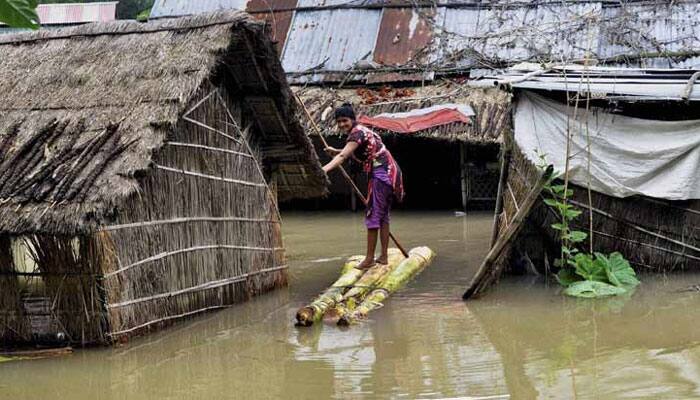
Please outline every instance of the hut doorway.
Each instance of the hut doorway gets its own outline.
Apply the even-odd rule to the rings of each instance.
[[[502,135],[510,130],[510,95],[494,90],[471,90],[453,81],[418,87],[363,87],[357,88],[299,87],[296,91],[315,124],[307,123],[307,132],[315,132],[314,125],[318,126],[331,146],[341,148],[344,144],[344,135],[339,132],[331,115],[334,108],[345,103],[352,104],[359,121],[379,134],[403,170],[406,195],[402,209],[470,210],[493,209],[499,181],[499,152]],[[285,205],[291,209],[362,209],[361,205],[338,172],[333,171],[330,175],[331,180],[330,195],[327,199]],[[360,187],[366,187],[366,180],[359,168],[348,163],[348,169]],[[322,150],[323,146],[318,139],[314,138],[322,163],[330,159]]]
[[[459,142],[447,142],[418,137],[412,138],[390,136],[383,139],[403,169],[407,194],[403,207],[409,209],[445,209],[464,210],[487,209],[492,208],[496,197],[498,177],[498,168],[497,164],[499,145],[472,145]]]
[[[100,339],[104,317],[104,297],[99,285],[95,259],[97,255],[95,243],[85,238],[49,235],[38,235],[16,236],[5,235],[0,238],[0,280],[3,289],[0,293],[0,304],[2,308],[2,325],[4,329],[0,330],[0,343],[28,343],[57,344],[78,343],[87,344]]]
[[[403,170],[406,196],[400,208],[411,210],[493,210],[497,193],[499,174],[499,156],[500,146],[496,144],[474,144],[455,141],[451,142],[422,137],[410,137],[395,135],[384,135],[383,140]],[[323,199],[302,200],[283,203],[282,209],[299,210],[349,209],[355,211],[363,209],[362,205],[337,170],[330,173],[331,183],[329,196]],[[365,190],[367,186],[367,178],[357,162],[346,162],[346,169],[360,188]],[[331,146],[339,148],[344,145],[343,137],[329,135],[326,139]],[[319,150],[319,156],[322,162],[328,162],[331,158]],[[315,137],[316,148],[320,150],[324,146]]]

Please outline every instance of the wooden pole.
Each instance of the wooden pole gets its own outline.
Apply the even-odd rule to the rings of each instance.
[[[318,126],[303,102],[296,93],[294,95],[298,103],[304,111],[307,118],[318,135],[324,147],[330,147],[325,139],[319,126]],[[366,205],[368,204],[368,200],[341,164],[338,168],[347,181],[351,186],[362,202]],[[408,258],[409,254],[399,242],[392,232],[389,233],[391,239],[404,256]]]
[[[463,299],[468,299],[478,294],[489,286],[493,279],[497,278],[501,271],[500,266],[494,266],[495,262],[505,248],[517,234],[526,218],[530,212],[543,189],[545,184],[553,172],[553,167],[550,165],[526,197],[521,206],[506,229],[500,234],[498,239],[490,250],[472,279],[467,290],[463,295]]]

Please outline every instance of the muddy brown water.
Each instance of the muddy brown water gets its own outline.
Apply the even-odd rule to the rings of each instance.
[[[676,293],[677,289],[700,283],[700,275],[641,276],[643,283],[631,298],[600,301],[583,301],[562,297],[556,285],[528,277],[510,277],[482,299],[465,303],[459,300],[469,277],[487,251],[492,219],[486,213],[456,217],[448,212],[396,214],[393,231],[410,247],[429,244],[439,254],[433,265],[362,324],[344,329],[329,325],[300,329],[291,324],[296,309],[335,279],[344,257],[361,252],[364,238],[361,214],[339,213],[295,213],[283,215],[285,238],[290,264],[290,287],[224,311],[208,314],[146,337],[136,339],[122,348],[80,350],[67,357],[0,363],[0,399],[248,399],[473,398],[495,399],[568,398],[700,398],[700,293]]]

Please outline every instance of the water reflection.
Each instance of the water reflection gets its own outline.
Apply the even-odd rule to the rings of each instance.
[[[521,398],[693,398],[699,396],[700,370],[698,345],[700,338],[700,331],[695,322],[700,315],[697,306],[700,302],[697,295],[681,295],[674,291],[690,279],[698,279],[697,275],[684,274],[661,279],[651,276],[646,277],[644,286],[630,298],[618,298],[600,301],[575,300],[561,297],[554,288],[542,288],[527,295],[520,290],[517,283],[509,282],[499,288],[498,299],[468,306],[497,352],[503,356],[503,364],[509,393],[518,393]]]
[[[285,215],[286,244],[290,250],[291,287],[221,312],[213,313],[118,348],[80,351],[67,358],[0,363],[0,398],[23,399],[69,398],[74,399],[241,399],[480,398],[700,398],[700,330],[695,323],[700,315],[700,294],[674,291],[700,281],[700,275],[642,276],[643,284],[631,298],[592,302],[563,298],[555,285],[527,278],[508,278],[483,299],[464,303],[459,299],[471,273],[486,252],[491,221],[487,215],[470,215],[461,219],[449,214],[400,214],[392,226],[408,246],[429,244],[438,251],[437,261],[406,289],[397,294],[367,322],[343,330],[329,323],[301,330],[291,325],[296,309],[333,280],[339,269],[337,257],[355,254],[363,241],[361,216],[342,214]]]

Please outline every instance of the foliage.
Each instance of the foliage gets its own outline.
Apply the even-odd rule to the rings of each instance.
[[[39,19],[36,10],[37,4],[37,0],[0,0],[0,22],[4,23],[12,27],[20,28],[39,29]]]
[[[147,22],[150,16],[151,10],[151,8],[147,8],[139,13],[136,17],[136,20],[140,22]]]
[[[564,293],[570,296],[586,298],[596,298],[623,294],[627,292],[625,289],[606,283],[598,281],[584,280],[573,283],[564,290]]]
[[[636,287],[639,283],[634,271],[627,260],[617,251],[608,256],[596,252],[594,257],[586,253],[579,253],[573,258],[574,268],[562,268],[557,276],[559,282],[566,287],[564,293],[571,296],[580,297],[602,297],[627,293]]]
[[[149,16],[150,14],[150,10],[153,5],[154,0],[120,0],[117,6],[117,19],[137,19],[139,15],[145,11],[143,10],[149,10]]]
[[[605,257],[603,254],[595,253],[598,258],[603,260],[605,270],[609,281],[616,286],[623,287],[635,287],[641,282],[637,279],[635,271],[631,267],[628,261],[618,252],[614,252],[609,257]]]
[[[559,283],[566,288],[564,294],[575,297],[594,298],[612,296],[627,293],[633,289],[640,283],[635,272],[621,253],[617,252],[607,255],[597,252],[593,254],[581,252],[576,246],[588,239],[588,233],[571,229],[571,223],[583,213],[567,201],[575,193],[565,185],[554,184],[555,180],[559,173],[553,173],[545,185],[543,190],[550,196],[543,201],[556,211],[561,222],[551,224],[552,228],[559,232],[559,237],[561,241],[561,257],[554,263],[560,269],[556,276]],[[539,160],[538,167],[543,170],[546,168],[546,158],[544,154],[538,153]]]

